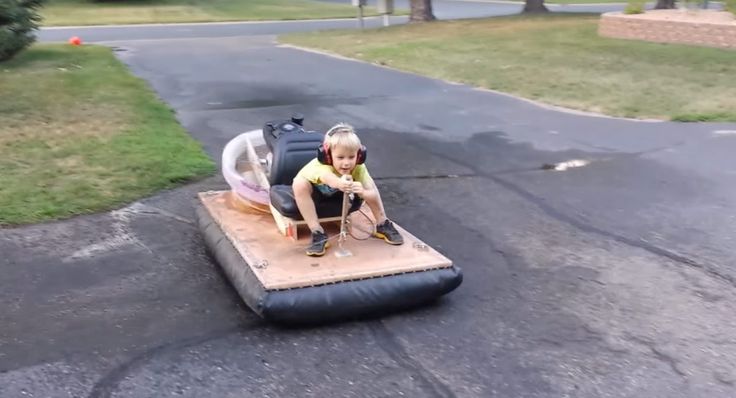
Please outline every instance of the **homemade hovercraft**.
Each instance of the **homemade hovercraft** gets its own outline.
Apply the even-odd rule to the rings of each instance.
[[[391,246],[378,239],[354,239],[353,231],[367,231],[374,227],[369,207],[362,206],[361,199],[339,194],[333,199],[316,203],[318,215],[329,236],[337,238],[339,244],[322,257],[307,257],[305,252],[310,236],[295,203],[291,183],[297,172],[314,157],[323,140],[324,134],[305,130],[302,115],[295,115],[289,120],[267,122],[261,131],[256,130],[236,136],[224,148],[222,158],[222,172],[231,189],[226,191],[199,192],[200,205],[197,210],[197,219],[207,247],[246,304],[256,313],[265,319],[279,323],[315,323],[391,312],[428,302],[454,290],[462,282],[462,272],[450,260],[396,224],[406,243],[400,246]]]

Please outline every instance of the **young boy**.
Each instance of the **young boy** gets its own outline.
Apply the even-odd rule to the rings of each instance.
[[[352,193],[362,198],[369,206],[377,222],[374,237],[380,238],[393,245],[403,244],[403,238],[390,221],[386,218],[383,205],[378,190],[363,163],[365,159],[365,150],[353,128],[346,124],[337,124],[326,133],[322,148],[318,151],[318,156],[303,167],[293,180],[293,189],[297,207],[312,233],[312,243],[305,253],[310,256],[322,256],[329,245],[327,236],[318,221],[313,194],[314,192],[318,201],[320,196],[330,197],[340,191],[346,194]],[[342,176],[352,176],[351,182]]]

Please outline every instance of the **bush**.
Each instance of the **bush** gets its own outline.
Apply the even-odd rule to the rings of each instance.
[[[629,0],[626,7],[625,6],[624,13],[627,14],[640,14],[644,12],[645,0]]]
[[[41,20],[37,10],[45,0],[0,0],[0,61],[8,60],[35,41],[35,36],[34,32],[38,27],[37,23]]]
[[[705,8],[705,1],[707,0],[682,0],[682,6],[687,9],[690,10],[695,10]]]
[[[736,15],[736,0],[725,0],[725,9]]]

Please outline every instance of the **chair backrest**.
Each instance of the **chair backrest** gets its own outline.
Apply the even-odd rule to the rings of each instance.
[[[270,185],[291,185],[293,179],[302,167],[316,157],[317,149],[322,143],[324,135],[316,132],[300,132],[291,134],[281,134],[272,147],[272,161],[269,179]]]
[[[262,131],[264,139],[267,144],[269,151],[273,152],[273,148],[282,134],[303,133],[307,130],[303,129],[304,115],[297,113],[292,115],[290,120],[279,120],[269,121],[264,124]]]

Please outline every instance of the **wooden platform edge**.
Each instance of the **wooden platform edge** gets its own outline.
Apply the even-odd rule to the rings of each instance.
[[[216,216],[206,204],[204,199],[205,197],[222,195],[230,193],[232,191],[221,190],[223,191],[213,191],[199,192],[198,196],[200,203],[204,208],[221,231],[225,238],[229,240],[232,245],[240,255],[244,261],[251,269],[263,286],[267,286],[264,281],[256,271],[259,267],[263,267],[267,262],[266,260],[257,258],[242,245],[237,243],[237,239],[224,227],[220,218]]]
[[[206,204],[205,198],[215,196],[227,194],[231,191],[221,190],[223,191],[213,191],[199,192],[198,197],[201,204],[225,237],[239,254],[266,291],[280,291],[329,285],[347,282],[379,278],[405,274],[418,273],[435,270],[454,268],[453,262],[447,257],[422,241],[399,225],[397,225],[405,235],[406,241],[411,241],[414,249],[421,251],[430,250],[437,260],[425,264],[420,268],[401,270],[391,272],[372,270],[357,272],[349,278],[338,277],[316,281],[312,283],[302,283],[297,284],[293,281],[271,282],[266,281],[259,271],[268,265],[268,260],[260,259],[247,249],[244,244],[240,243],[223,224],[219,217],[214,214]],[[274,228],[278,227],[274,221]]]

